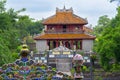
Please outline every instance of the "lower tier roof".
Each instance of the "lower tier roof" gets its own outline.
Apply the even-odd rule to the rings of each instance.
[[[95,36],[94,36],[87,34],[45,34],[37,36],[33,39],[38,40],[42,40],[55,39],[95,39]]]

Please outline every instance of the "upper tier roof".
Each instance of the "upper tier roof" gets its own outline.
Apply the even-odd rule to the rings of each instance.
[[[46,19],[44,19],[42,23],[45,24],[87,24],[88,23],[87,20],[80,17],[74,14],[73,15],[73,11],[71,7],[70,9],[65,9],[65,7],[62,9],[60,9],[56,8],[56,14]]]

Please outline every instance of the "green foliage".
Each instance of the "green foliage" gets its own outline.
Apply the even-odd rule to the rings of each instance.
[[[37,22],[33,22],[32,25],[27,28],[28,33],[31,35],[38,34],[42,31],[44,27],[41,22],[42,21],[35,21]]]
[[[80,49],[80,41],[77,42],[78,49]]]
[[[77,52],[78,54],[83,55],[84,53],[84,51],[81,51]]]
[[[21,40],[25,37],[29,35],[32,35],[40,33],[44,27],[43,26],[41,22],[42,21],[38,21],[34,22],[33,19],[29,18],[29,16],[25,16],[27,15],[23,16],[20,16],[19,19],[16,24],[16,27],[19,31],[20,35],[18,36],[20,36],[20,40]]]
[[[14,61],[17,59],[19,59],[18,53],[12,53],[13,62]]]
[[[114,72],[120,72],[120,64],[112,64],[112,68],[111,71]]]
[[[50,41],[50,49],[53,49],[53,43],[52,45],[53,41]]]
[[[53,71],[56,71],[56,68],[52,68]]]
[[[92,59],[96,60],[97,58],[98,57],[94,54],[90,55],[91,58]]]
[[[75,71],[74,68],[71,68],[70,72],[72,73],[70,74],[74,74]]]
[[[102,65],[105,70],[110,70],[112,68],[114,69],[112,65],[110,64],[113,63],[117,65],[120,65],[119,62],[120,64],[120,48],[119,50],[120,46],[120,33],[119,35],[120,27],[120,22],[119,24],[120,18],[120,7],[118,7],[118,14],[114,17],[116,18],[113,18],[110,22],[109,26],[107,28],[103,28],[104,30],[100,33],[102,34],[98,36],[96,43],[95,49],[98,54],[99,54],[100,58],[101,65]]]
[[[93,28],[94,30],[94,34],[99,35],[101,34],[101,31],[102,33],[104,29],[109,26],[110,22],[110,20],[107,15],[105,15],[100,17],[99,16],[98,24]]]
[[[0,27],[1,31],[10,29],[10,28],[12,25],[11,20],[8,14],[6,13],[1,13],[0,16]]]
[[[17,48],[21,43],[26,36],[29,36],[40,33],[44,27],[43,26],[41,23],[41,21],[32,21],[34,20],[28,17],[30,16],[23,15],[19,15],[19,13],[25,11],[25,8],[24,8],[20,10],[16,11],[15,10],[11,8],[7,10],[5,8],[6,0],[2,0],[1,2],[0,0],[0,66],[6,63],[8,63],[12,62],[16,59],[19,57],[17,57],[19,49],[18,51]],[[29,39],[28,42],[31,42],[32,39]]]
[[[82,70],[83,72],[87,72],[91,70],[87,67],[88,66],[83,65]]]
[[[7,0],[3,0],[1,1],[0,2],[0,13],[4,12],[5,10],[5,6],[4,8],[6,1]]]
[[[95,76],[94,80],[102,80],[104,79],[100,76]]]
[[[82,71],[83,72],[89,72],[91,70],[86,66],[84,65],[81,67]],[[73,68],[72,67],[70,71],[72,75],[73,74],[75,73],[75,69]]]

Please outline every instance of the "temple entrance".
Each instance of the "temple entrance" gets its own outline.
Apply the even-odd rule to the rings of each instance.
[[[72,60],[74,53],[73,55],[73,50],[71,50],[63,46],[60,46],[56,48],[49,51],[48,59],[47,62],[48,60],[48,65],[55,67],[58,71],[66,72],[70,72],[70,70],[72,67]]]
[[[69,72],[72,66],[71,61],[70,59],[57,59],[56,67],[58,71],[67,72]]]

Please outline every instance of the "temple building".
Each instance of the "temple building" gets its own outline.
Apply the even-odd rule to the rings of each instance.
[[[91,31],[93,30],[87,27],[86,28],[86,24],[88,24],[88,21],[85,19],[76,15],[73,13],[73,9],[72,8],[68,9],[67,9],[64,7],[65,8],[61,9],[56,8],[56,14],[53,15],[43,20],[43,22],[42,22],[45,27],[44,29],[44,33],[40,34],[40,35],[35,37],[37,50],[38,52],[48,50],[50,50],[60,46],[61,42],[63,46],[68,48],[72,50],[79,50],[88,51],[92,50],[93,46],[93,42],[95,38],[95,36],[89,34],[89,32],[93,32]]]

